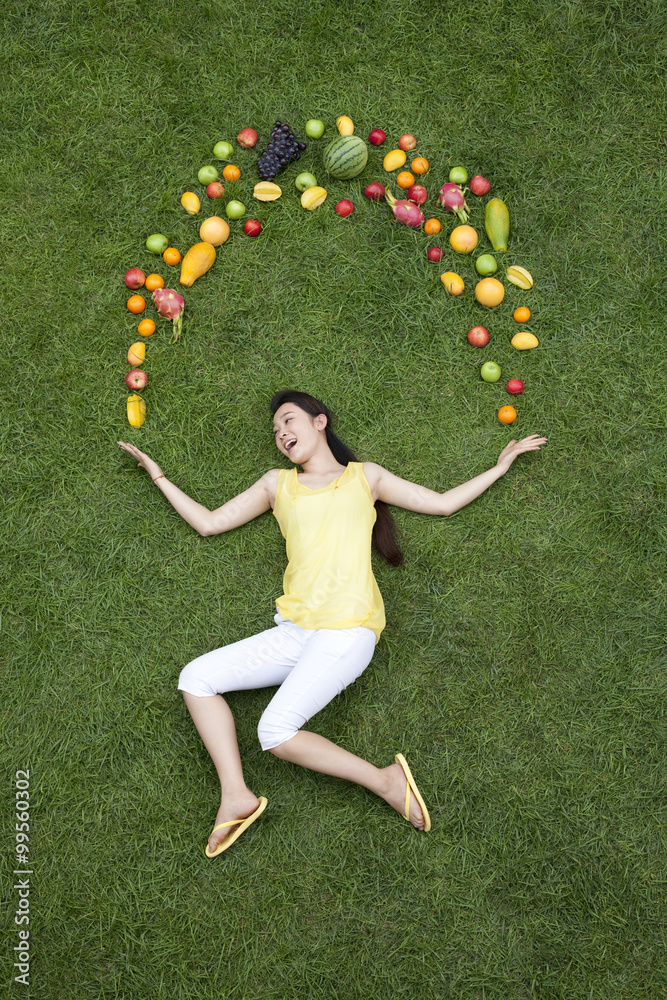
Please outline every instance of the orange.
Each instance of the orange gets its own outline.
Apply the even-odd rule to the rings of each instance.
[[[408,189],[415,183],[415,179],[412,173],[408,171],[401,171],[396,178],[396,182],[398,186],[404,189]]]
[[[441,231],[441,223],[436,218],[432,218],[427,220],[424,226],[424,230],[427,235],[435,235]]]
[[[475,297],[481,304],[489,307],[493,307],[499,304],[503,300],[505,293],[505,288],[497,278],[487,277],[479,281],[475,287]]]
[[[526,322],[530,319],[531,313],[530,309],[526,307],[519,307],[513,312],[513,317],[517,322],[521,323]]]
[[[142,336],[146,337],[151,335],[155,332],[156,326],[155,322],[153,320],[146,318],[141,321],[138,326],[138,333]]]
[[[424,174],[428,171],[429,167],[428,161],[423,157],[418,157],[411,162],[411,168],[414,173],[419,175]]]
[[[164,287],[164,280],[159,274],[152,273],[147,276],[145,283],[145,288],[150,291],[160,288]]]
[[[478,240],[478,235],[474,228],[468,225],[460,225],[455,228],[450,235],[449,241],[451,246],[456,252],[464,254],[470,253],[477,246]]]
[[[223,178],[229,182],[236,181],[240,179],[241,173],[240,169],[236,166],[232,164],[227,164],[224,168],[222,172]]]
[[[162,256],[166,263],[171,266],[177,265],[181,260],[181,253],[175,248],[169,247],[164,250]]]
[[[457,274],[453,272],[445,272],[440,277],[443,284],[446,290],[450,295],[457,296],[463,292],[465,286],[461,277]]]
[[[146,305],[145,299],[140,295],[131,295],[127,301],[127,307],[129,311],[135,314],[141,313],[145,309]]]
[[[500,422],[504,424],[511,424],[517,417],[517,411],[511,405],[505,405],[500,408],[497,415]]]

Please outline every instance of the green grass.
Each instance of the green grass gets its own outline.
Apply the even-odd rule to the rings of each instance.
[[[665,258],[664,11],[662,3],[483,1],[471,7],[398,1],[245,4],[28,1],[4,7],[3,160],[2,385],[4,761],[8,775],[5,895],[12,913],[13,772],[31,767],[32,961],[29,996],[41,1000],[139,1000],[450,997],[454,1000],[653,1000],[664,995],[664,908],[665,470],[664,262]],[[145,448],[185,491],[213,508],[277,465],[267,401],[286,386],[310,391],[333,407],[341,436],[363,457],[441,491],[489,468],[510,437],[542,432],[550,441],[540,453],[523,456],[489,492],[448,520],[395,512],[407,559],[399,570],[375,563],[389,625],[363,678],[313,720],[313,728],[382,766],[405,751],[433,814],[433,832],[420,837],[368,792],[262,755],[254,732],[269,691],[231,695],[249,785],[270,799],[266,815],[229,853],[210,863],[202,852],[217,806],[217,779],[175,686],[180,667],[199,653],[268,627],[284,564],[283,540],[270,515],[216,539],[196,536],[114,443],[120,437]],[[263,140],[278,117],[301,129],[307,117],[322,117],[331,137],[338,113],[349,113],[363,136],[380,124],[390,137],[358,181],[330,183],[327,203],[312,215],[301,210],[292,181],[302,167],[323,178],[320,141],[279,179],[285,195],[271,206],[252,201],[255,153],[238,151],[242,181],[229,187],[265,225],[260,240],[248,240],[237,223],[213,270],[187,293],[183,340],[169,347],[167,323],[148,342],[148,418],[139,432],[124,421],[126,350],[135,337],[121,276],[130,265],[178,277],[142,246],[156,230],[184,249],[198,229],[177,203],[218,140],[253,124]],[[381,171],[381,155],[403,131],[413,131],[432,166],[425,182],[432,196],[455,163],[484,174],[510,207],[514,233],[503,263],[520,262],[535,274],[535,288],[525,296],[512,286],[493,314],[473,304],[473,264],[448,250],[448,216],[439,241],[400,227],[360,193]],[[529,304],[540,349],[518,355],[508,343],[515,305]],[[513,428],[497,423],[507,375],[526,381]],[[481,353],[466,345],[465,331],[479,321],[490,327],[493,343]],[[438,273],[458,269],[468,286],[460,300],[446,297]],[[504,370],[495,387],[478,379],[479,364],[493,357]],[[436,241],[446,250],[442,268],[427,263],[424,248]],[[348,195],[357,207],[351,219],[338,220],[332,206]],[[2,938],[7,956],[17,940],[10,916]],[[472,222],[483,234],[481,202],[471,196]]]

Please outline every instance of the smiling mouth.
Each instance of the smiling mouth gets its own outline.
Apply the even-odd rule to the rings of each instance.
[[[296,439],[292,439],[285,443],[285,450],[289,452],[295,446],[297,442]]]

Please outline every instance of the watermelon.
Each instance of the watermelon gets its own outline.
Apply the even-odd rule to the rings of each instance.
[[[327,173],[336,179],[344,180],[353,178],[359,175],[366,165],[368,157],[368,151],[365,141],[357,135],[341,136],[333,140],[324,151],[324,165]]]

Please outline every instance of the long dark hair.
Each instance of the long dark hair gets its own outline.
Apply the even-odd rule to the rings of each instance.
[[[286,402],[293,403],[313,417],[323,414],[328,418],[325,430],[327,442],[334,457],[339,464],[347,466],[351,462],[359,461],[351,449],[340,440],[332,430],[332,414],[328,407],[319,400],[305,393],[291,390],[284,390],[275,394],[271,400],[270,407],[273,415]],[[372,546],[393,566],[401,565],[404,560],[403,553],[396,538],[396,531],[394,519],[386,502],[375,500],[376,520],[372,534]]]

